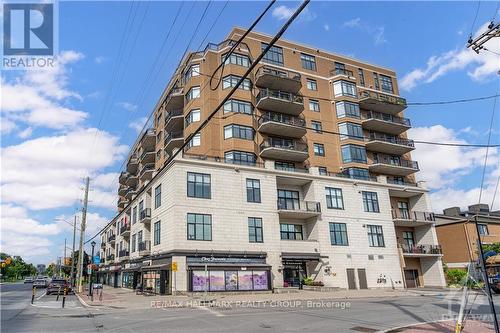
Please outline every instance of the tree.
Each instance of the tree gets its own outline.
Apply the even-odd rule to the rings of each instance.
[[[11,263],[2,268],[2,276],[5,280],[14,281],[21,279],[27,276],[31,276],[36,274],[36,269],[33,264],[25,263],[21,256],[11,256],[5,253],[0,253],[0,259],[5,260],[8,258],[11,258]]]
[[[495,251],[496,253],[500,253],[500,242],[496,242],[498,243],[487,244],[483,244],[483,250],[485,253],[489,251]]]

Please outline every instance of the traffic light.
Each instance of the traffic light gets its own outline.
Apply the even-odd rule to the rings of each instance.
[[[12,260],[9,256],[7,259],[6,257],[5,263],[6,265],[10,265],[12,261]]]

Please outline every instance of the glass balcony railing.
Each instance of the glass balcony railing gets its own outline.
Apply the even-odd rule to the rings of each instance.
[[[303,201],[283,199],[278,199],[277,202],[277,209],[280,210],[300,211],[309,212],[320,213],[321,211],[321,206],[320,202],[310,201]]]
[[[151,210],[150,208],[146,208],[139,212],[140,221],[151,218]]]
[[[396,124],[398,124],[410,127],[411,125],[410,119],[402,117],[395,116],[390,114],[372,111],[365,111],[361,113],[361,116],[364,121],[365,120],[370,119],[374,119],[389,122]]]
[[[391,136],[380,133],[372,132],[370,132],[368,136],[364,139],[369,142],[372,141],[380,141],[388,143],[402,145],[410,147],[414,147],[414,141],[409,139],[407,139],[395,136]]]
[[[266,88],[267,89],[260,89],[260,90],[257,96],[257,101],[259,101],[264,98],[268,97],[276,99],[287,102],[304,104],[303,103],[303,97],[292,93],[283,91]]]
[[[308,144],[302,141],[290,140],[274,140],[273,138],[269,138],[265,140],[260,144],[260,149],[261,151],[267,148],[276,148],[300,152],[308,152]]]
[[[401,158],[396,158],[398,159],[390,158],[378,157],[373,159],[373,164],[382,164],[396,166],[408,168],[410,168],[414,170],[419,170],[418,162],[405,159]]]
[[[258,122],[259,126],[264,123],[269,122],[273,122],[294,126],[305,127],[306,123],[304,119],[302,118],[289,115],[275,112],[265,112],[264,115],[259,118]]]

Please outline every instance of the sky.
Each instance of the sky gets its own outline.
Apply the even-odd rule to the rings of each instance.
[[[35,264],[55,262],[56,258],[63,255],[65,237],[71,247],[72,227],[67,221],[73,221],[75,214],[80,216],[83,196],[83,178],[88,175],[91,179],[86,240],[96,234],[116,213],[118,175],[129,150],[186,49],[193,50],[204,47],[209,41],[218,43],[224,39],[233,26],[248,27],[267,2],[168,2],[164,1],[114,2],[67,1],[59,3],[59,54],[56,68],[42,71],[3,71],[1,82],[1,227],[0,247],[2,252],[18,255]],[[313,1],[285,33],[284,38],[391,68],[397,72],[401,94],[410,103],[442,101],[495,95],[499,93],[500,55],[500,40],[492,40],[486,45],[491,52],[474,53],[465,47],[468,37],[484,30],[489,22],[497,16],[498,7],[495,2],[481,2],[476,19],[477,2],[327,2]],[[447,147],[418,144],[411,157],[419,163],[418,180],[426,181],[435,213],[449,206],[465,207],[478,202],[486,148]],[[408,137],[424,141],[487,144],[494,99],[467,103],[409,107],[405,112],[413,124]],[[277,2],[255,30],[275,34],[297,6],[299,2]],[[491,205],[500,170],[499,148],[489,148],[482,201]],[[500,144],[500,112],[497,107],[490,142]],[[500,193],[495,200],[494,209],[500,209]],[[194,30],[203,15],[199,30]]]

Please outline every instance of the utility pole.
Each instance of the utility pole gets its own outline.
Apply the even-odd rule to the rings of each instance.
[[[87,209],[88,202],[89,182],[89,177],[86,177],[86,182],[84,200],[82,212],[82,216],[80,238],[80,244],[78,262],[78,292],[83,292],[83,267],[84,245],[85,229]]]
[[[73,242],[72,246],[71,263],[70,280],[71,286],[73,289],[75,285],[74,280],[74,268],[75,264],[74,260],[75,246],[76,228],[77,218],[76,214],[75,214],[73,226]]]
[[[67,240],[65,237],[64,250],[64,255],[62,263],[65,267],[66,265],[65,266],[66,259],[66,252]],[[61,276],[62,278],[62,275]]]

